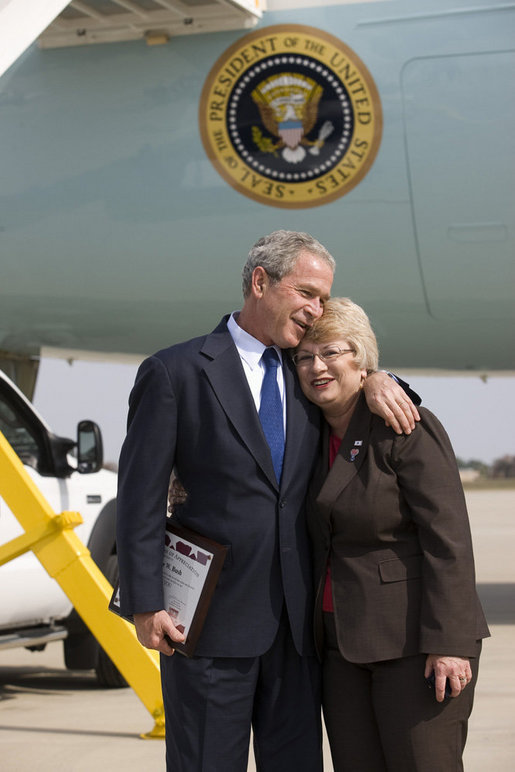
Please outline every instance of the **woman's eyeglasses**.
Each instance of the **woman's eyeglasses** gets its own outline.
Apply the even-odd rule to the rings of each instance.
[[[325,362],[329,362],[336,359],[342,355],[348,353],[355,353],[354,349],[344,349],[334,346],[326,348],[324,351],[319,352],[315,354],[301,351],[292,355],[292,359],[296,367],[310,366],[312,365],[316,355],[321,360]]]

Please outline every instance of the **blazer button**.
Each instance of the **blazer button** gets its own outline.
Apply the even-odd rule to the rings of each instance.
[[[286,501],[285,499],[282,499],[279,504],[279,506],[281,509],[285,507],[287,502]]]

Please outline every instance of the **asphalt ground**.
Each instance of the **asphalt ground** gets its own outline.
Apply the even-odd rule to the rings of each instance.
[[[139,735],[152,729],[153,721],[137,697],[130,689],[104,690],[97,687],[94,673],[68,672],[64,666],[61,643],[52,643],[44,652],[32,653],[25,650],[0,651],[0,772],[87,772],[122,769],[127,772],[165,769],[163,740],[142,740]],[[478,585],[492,633],[484,645],[475,706],[469,726],[469,737],[465,754],[466,772],[483,772],[486,768],[500,772],[512,772],[515,767],[515,490],[503,491],[476,491],[466,493],[475,548]],[[324,743],[325,772],[331,772],[332,768],[328,746]],[[248,772],[255,772],[255,766],[251,755]]]

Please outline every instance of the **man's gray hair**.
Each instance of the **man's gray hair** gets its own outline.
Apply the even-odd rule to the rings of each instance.
[[[324,246],[317,240],[309,234],[301,232],[283,230],[279,230],[259,239],[251,249],[242,272],[243,279],[242,284],[243,294],[245,298],[250,295],[252,278],[252,274],[255,268],[259,266],[263,267],[273,284],[279,282],[283,277],[292,272],[301,253],[306,252],[313,254],[326,262],[334,273],[335,267],[335,260]]]

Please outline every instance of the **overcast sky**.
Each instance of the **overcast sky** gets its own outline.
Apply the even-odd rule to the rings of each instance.
[[[36,407],[55,433],[70,437],[75,436],[77,422],[82,419],[92,419],[100,425],[104,441],[104,457],[106,461],[117,461],[125,430],[128,396],[137,370],[137,366],[76,361],[71,365],[61,359],[42,359],[34,400]],[[452,441],[456,455],[464,459],[478,459],[489,463],[506,454],[515,455],[515,377],[490,378],[486,384],[477,377],[424,377],[406,372],[399,372],[423,398],[423,404],[434,412],[443,423]]]

